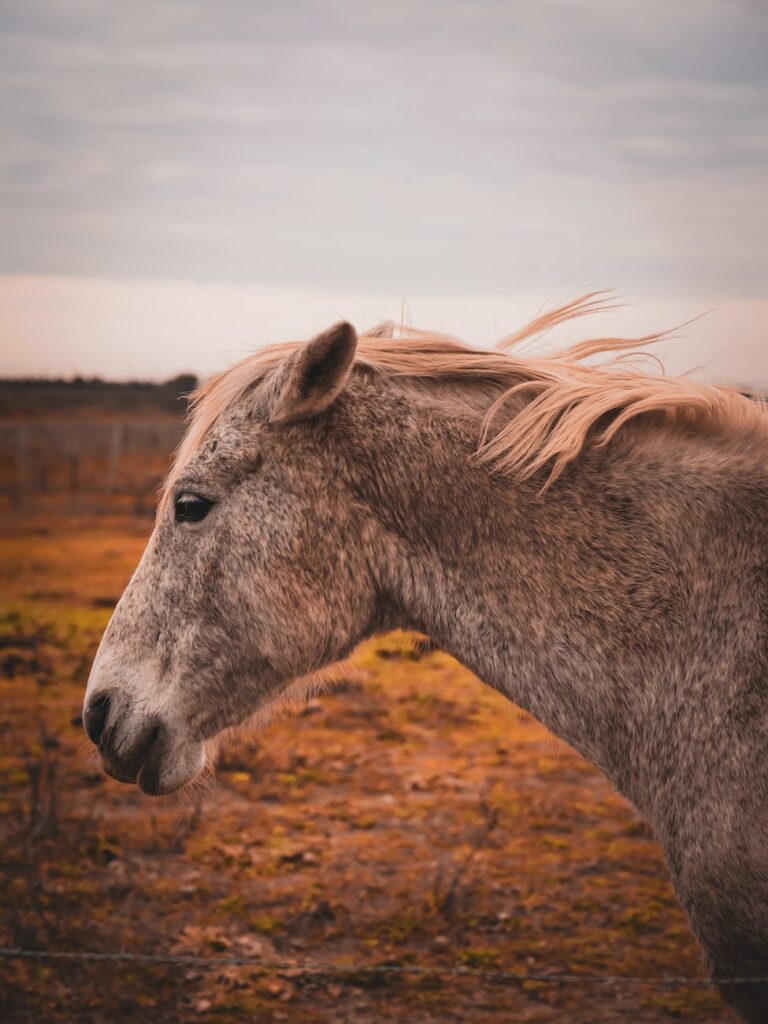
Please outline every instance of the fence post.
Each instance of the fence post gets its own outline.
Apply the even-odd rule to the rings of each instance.
[[[80,447],[78,443],[74,441],[67,446],[66,453],[66,461],[68,473],[68,481],[69,491],[74,494],[79,492],[81,483],[80,476]]]
[[[122,421],[116,421],[113,425],[110,446],[108,469],[106,481],[106,489],[107,493],[112,493],[115,489],[117,481],[117,475],[123,440],[123,426]]]
[[[23,424],[18,426],[17,435],[17,455],[18,465],[16,495],[17,503],[21,503],[23,499],[28,476],[28,453],[29,429],[27,425]]]

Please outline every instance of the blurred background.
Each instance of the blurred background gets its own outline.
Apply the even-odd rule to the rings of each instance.
[[[264,343],[308,336],[343,316],[362,329],[387,318],[454,333],[475,344],[489,344],[551,304],[594,288],[613,289],[626,306],[590,329],[628,334],[663,330],[701,316],[659,351],[667,369],[761,389],[768,385],[768,7],[763,0],[615,3],[608,0],[543,0],[537,3],[395,2],[363,6],[350,0],[315,2],[140,0],[127,4],[97,0],[32,0],[0,4],[0,376],[157,380],[202,378]],[[109,402],[91,389],[41,394],[29,386],[0,389],[0,420],[56,411],[57,471],[32,466],[33,448],[54,443],[49,435],[0,429],[5,487],[53,487],[52,477],[85,487],[87,473],[72,462],[85,440],[62,430],[62,403],[107,413]],[[146,395],[140,413],[159,412],[149,432],[124,422],[132,407],[128,395],[114,409],[124,420],[90,436],[105,491],[125,486],[126,458],[149,446],[153,487],[175,428],[164,420],[175,407]],[[548,341],[574,340],[581,324]]]
[[[362,4],[347,0],[0,0],[0,741],[0,948],[200,957],[197,964],[0,958],[0,1019],[21,1021],[180,1021],[563,1021],[573,1024],[723,1020],[721,1005],[702,982],[699,955],[650,834],[595,770],[440,652],[411,637],[369,643],[330,693],[256,738],[236,740],[221,754],[216,783],[177,802],[154,803],[106,778],[90,760],[79,717],[83,688],[95,646],[150,531],[156,492],[184,426],[185,396],[198,381],[264,343],[307,337],[343,316],[362,329],[391,318],[488,345],[547,307],[594,288],[614,289],[624,308],[540,340],[544,346],[594,333],[642,334],[695,320],[659,349],[668,370],[768,390],[768,7],[765,0],[555,0]],[[626,976],[627,982],[589,987],[487,976],[501,971]],[[425,968],[421,975],[374,972],[370,964]],[[692,983],[657,987],[660,966]],[[251,963],[223,966],[214,959],[228,953]]]

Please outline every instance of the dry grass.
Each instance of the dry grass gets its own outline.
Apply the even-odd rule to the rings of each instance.
[[[421,646],[403,651],[394,638],[368,643],[358,653],[352,678],[299,715],[224,749],[217,781],[201,797],[155,801],[101,776],[82,734],[79,712],[88,663],[111,608],[141,551],[149,523],[116,514],[99,520],[57,515],[6,523],[0,550],[4,592],[0,614],[0,655],[5,672],[0,718],[0,817],[2,860],[0,944],[74,950],[175,951],[214,956],[223,951],[342,963],[388,962],[635,975],[700,974],[699,956],[650,835],[595,770],[443,654]],[[128,965],[0,962],[0,1018],[6,1022],[111,1021],[219,1022],[416,1021],[712,1022],[727,1019],[716,996],[701,987],[506,985],[475,978],[379,978],[369,973],[314,976],[239,968],[192,969]]]

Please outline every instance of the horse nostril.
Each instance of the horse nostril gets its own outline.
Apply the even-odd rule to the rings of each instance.
[[[103,693],[90,703],[86,709],[84,715],[84,724],[87,735],[94,744],[98,745],[104,729],[110,706],[110,698],[108,693]]]

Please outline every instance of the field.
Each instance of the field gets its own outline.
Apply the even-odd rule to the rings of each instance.
[[[120,510],[98,516],[69,513],[67,503],[50,501],[33,509],[3,513],[0,641],[4,680],[0,712],[1,946],[39,950],[117,952],[204,957],[203,964],[0,959],[0,1019],[6,1022],[109,1021],[342,1021],[711,1022],[730,1019],[706,983],[658,984],[662,976],[702,977],[698,951],[676,903],[652,835],[598,773],[526,715],[485,687],[448,657],[411,638],[389,637],[367,642],[330,692],[258,735],[244,736],[223,750],[215,781],[190,794],[158,801],[103,777],[88,748],[78,716],[89,663],[112,608],[140,553],[152,521]],[[540,981],[536,974],[584,975],[571,981]],[[216,964],[221,957],[251,958],[246,965]]]

